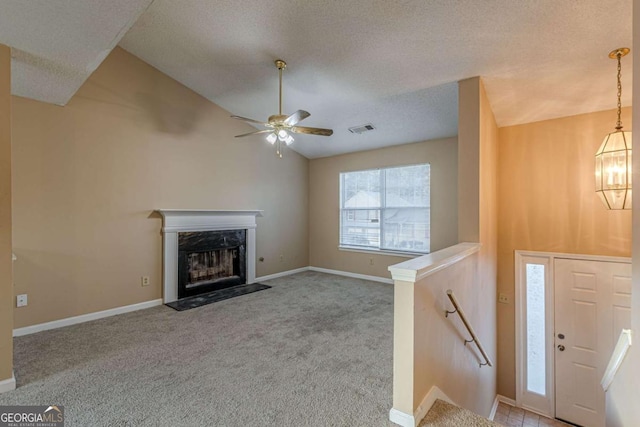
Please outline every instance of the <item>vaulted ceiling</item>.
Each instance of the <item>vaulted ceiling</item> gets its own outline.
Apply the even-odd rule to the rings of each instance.
[[[312,113],[303,125],[334,128],[334,135],[329,138],[305,135],[297,136],[293,148],[310,158],[457,135],[457,80],[482,75],[499,127],[594,111],[616,108],[615,63],[607,55],[613,48],[632,46],[631,0],[493,0],[351,0],[347,1],[233,0],[70,0],[20,1],[0,0],[0,42],[13,48],[13,94],[63,106],[117,44],[232,113],[264,121],[277,112],[278,80],[273,60],[281,58],[289,63],[284,75],[284,113],[302,109]],[[623,61],[623,105],[631,105],[631,58]],[[377,130],[360,135],[349,133],[348,127],[371,123]],[[257,144],[265,137],[255,136]]]

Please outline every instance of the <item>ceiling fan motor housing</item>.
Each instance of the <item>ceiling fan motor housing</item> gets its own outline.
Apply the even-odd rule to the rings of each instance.
[[[268,119],[268,123],[271,124],[280,124],[284,122],[284,120],[289,116],[285,115],[271,115]]]

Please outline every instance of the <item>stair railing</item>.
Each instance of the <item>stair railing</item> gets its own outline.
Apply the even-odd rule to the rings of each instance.
[[[484,359],[485,363],[479,363],[480,367],[485,366],[493,367],[492,363],[485,351],[475,332],[472,327],[469,323],[452,290],[448,289],[446,293],[448,297],[453,305],[455,309],[454,311],[446,311],[445,317],[448,317],[449,314],[457,313],[462,321],[467,330],[471,336],[472,340],[464,340],[464,345],[471,342],[475,343],[478,348]]]
[[[603,377],[601,381],[601,385],[606,393],[612,383],[617,372],[626,356],[627,352],[632,344],[632,331],[629,329],[623,329],[621,333]]]

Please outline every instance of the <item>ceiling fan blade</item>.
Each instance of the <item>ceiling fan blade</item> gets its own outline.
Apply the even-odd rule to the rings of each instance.
[[[310,113],[306,111],[302,110],[298,110],[289,116],[284,120],[284,124],[288,125],[289,126],[293,126],[299,122],[310,116]]]
[[[231,118],[232,118],[248,122],[253,123],[264,125],[266,125],[266,123],[252,119],[234,115],[232,115]]]
[[[273,132],[273,129],[268,129],[264,130],[261,130],[235,136],[236,138],[249,136],[252,135],[265,133],[269,133]]]
[[[333,130],[329,129],[306,127],[294,126],[290,128],[291,132],[306,134],[325,136],[330,136],[333,134]]]

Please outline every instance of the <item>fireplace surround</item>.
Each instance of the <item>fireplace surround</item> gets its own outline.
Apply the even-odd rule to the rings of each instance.
[[[260,210],[233,211],[221,210],[186,210],[162,209],[157,211],[163,217],[163,303],[172,302],[189,295],[190,291],[180,293],[179,263],[184,262],[193,266],[191,277],[186,277],[190,282],[190,289],[213,289],[235,284],[255,282],[255,271],[256,251],[255,244],[256,216],[263,216]],[[191,251],[181,251],[181,243],[186,245],[182,249],[192,247]],[[201,244],[205,239],[212,243],[208,247]],[[196,232],[222,232],[226,233],[202,233],[198,238]],[[213,263],[214,258],[220,265],[214,268]],[[185,256],[185,252],[191,252],[190,258]],[[243,267],[242,259],[246,260]]]

